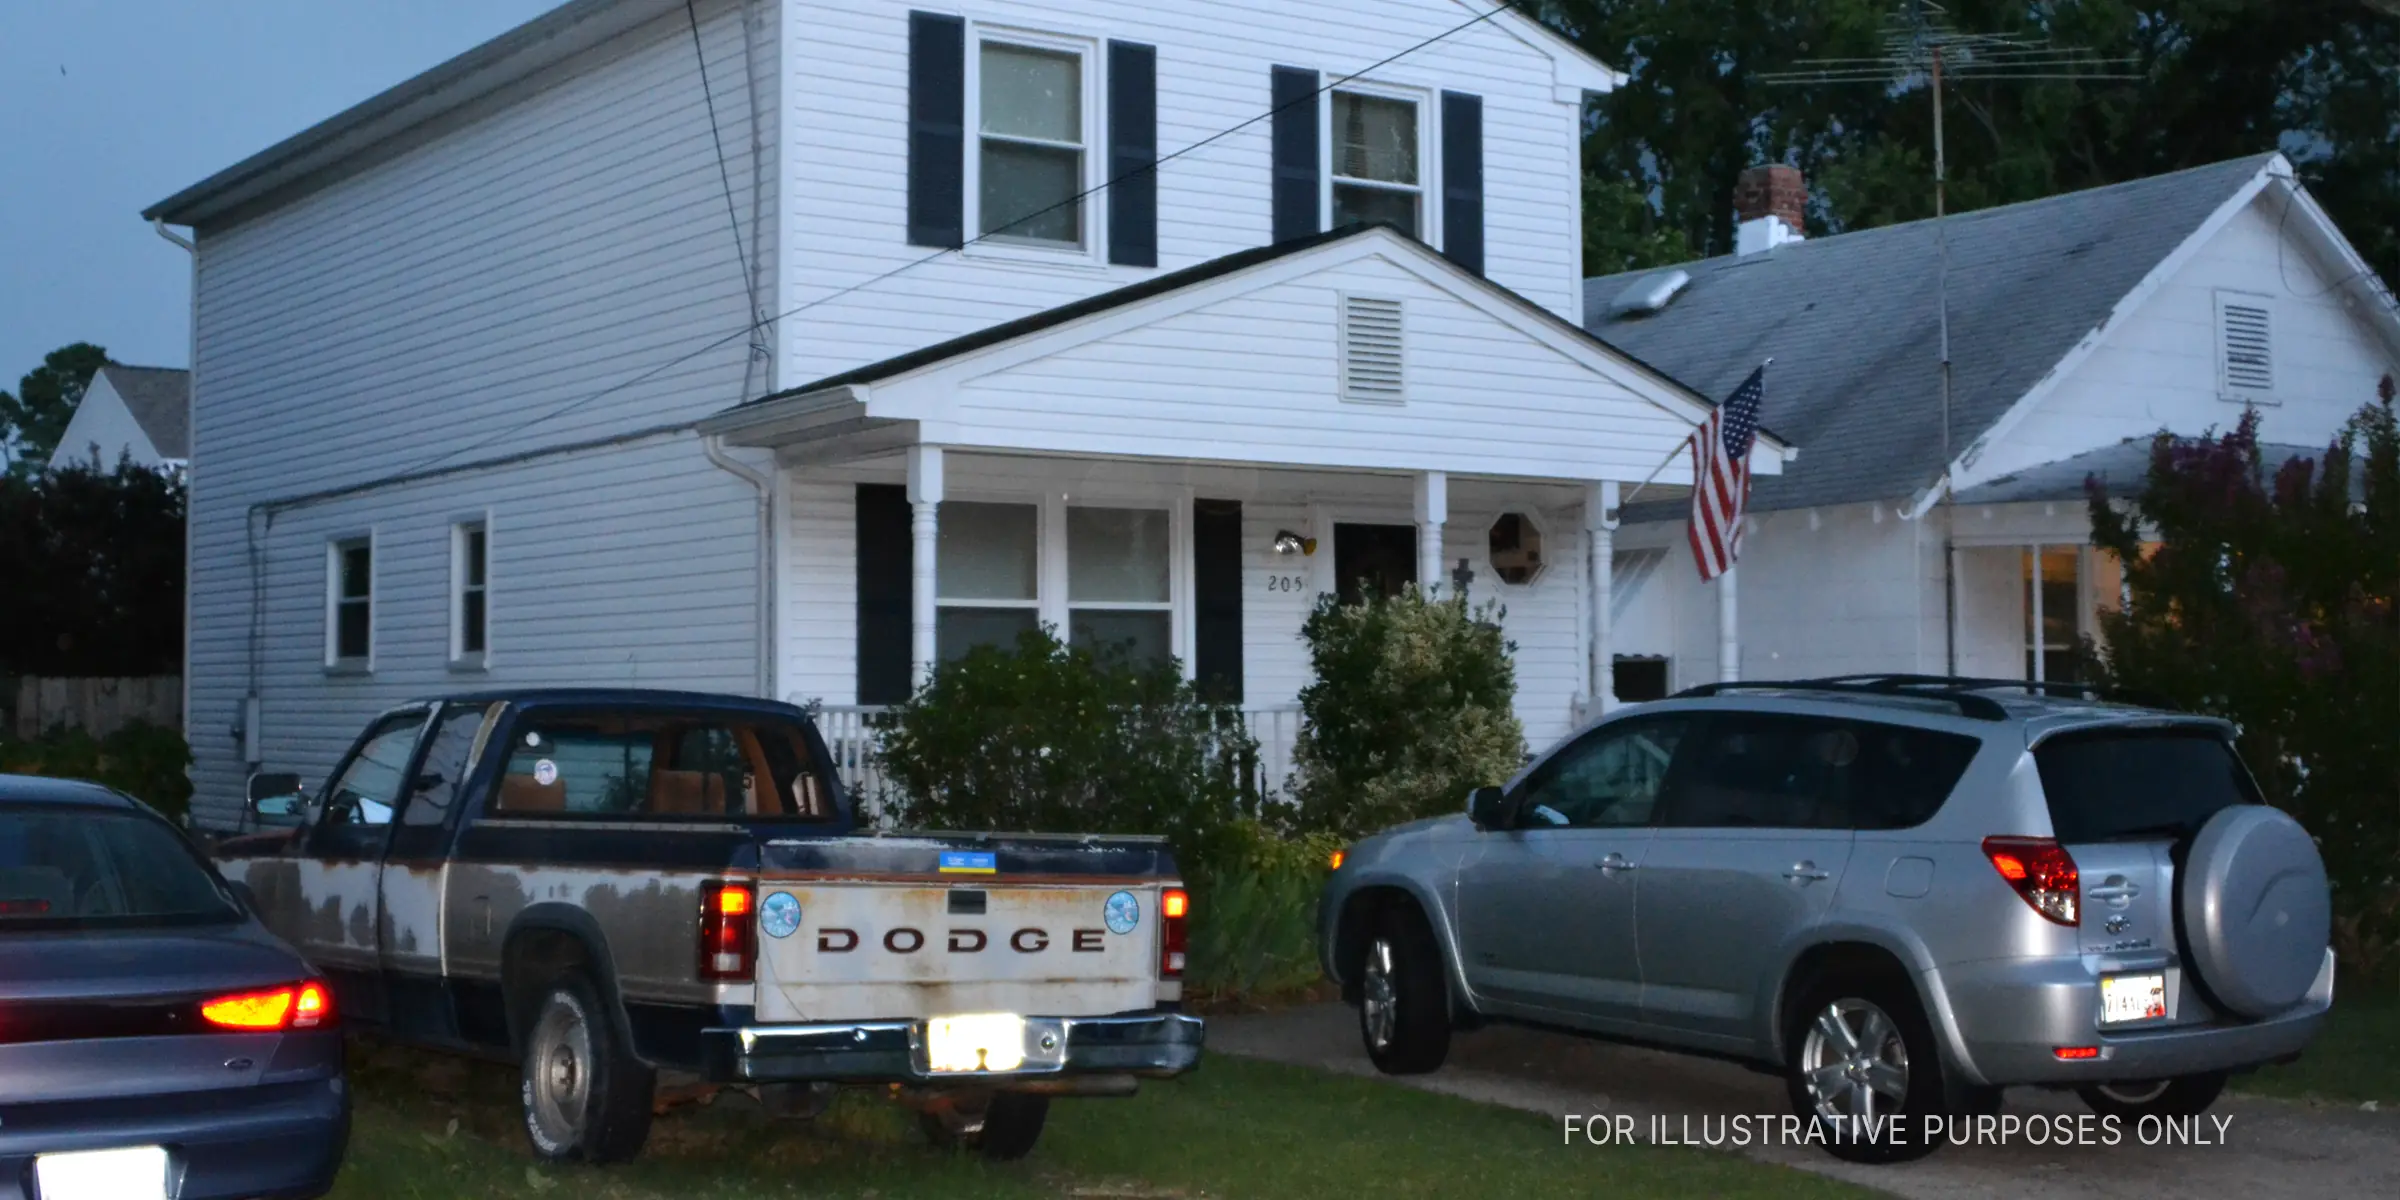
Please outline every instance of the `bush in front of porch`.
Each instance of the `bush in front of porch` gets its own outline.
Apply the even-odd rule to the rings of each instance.
[[[1416,818],[1460,811],[1471,788],[1504,782],[1523,764],[1526,740],[1514,710],[1513,644],[1505,638],[1494,603],[1470,608],[1463,598],[1436,599],[1413,587],[1345,605],[1332,595],[1322,596],[1302,629],[1316,677],[1301,693],[1303,725],[1294,753],[1293,791],[1302,828],[1356,837]]]

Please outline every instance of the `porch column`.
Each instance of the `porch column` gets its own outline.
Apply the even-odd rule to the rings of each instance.
[[[1415,480],[1414,514],[1418,529],[1418,581],[1421,592],[1430,595],[1434,587],[1443,581],[1443,526],[1446,521],[1447,507],[1446,473],[1438,471],[1419,472]]]
[[[1714,581],[1717,590],[1719,639],[1719,679],[1724,682],[1739,681],[1739,646],[1736,589],[1738,566],[1730,566]]]
[[[1613,687],[1613,531],[1618,525],[1619,484],[1613,482],[1602,482],[1586,486],[1584,508],[1590,593],[1588,689],[1594,715],[1604,715],[1618,704]]]
[[[911,688],[922,688],[931,678],[936,660],[936,602],[938,538],[938,508],[944,493],[943,450],[937,445],[914,445],[907,452],[907,493],[911,506]]]

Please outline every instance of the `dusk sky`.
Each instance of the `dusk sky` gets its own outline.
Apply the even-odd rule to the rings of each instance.
[[[101,343],[118,362],[183,367],[188,359],[189,264],[185,252],[158,238],[137,212],[160,199],[563,2],[559,0],[0,0],[0,236],[0,388],[10,388],[50,350],[77,340]]]

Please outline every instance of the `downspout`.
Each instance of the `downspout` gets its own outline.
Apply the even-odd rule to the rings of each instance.
[[[198,459],[190,442],[195,428],[194,419],[199,376],[197,371],[198,261],[196,241],[171,231],[161,217],[151,219],[154,233],[187,253],[189,280],[187,319],[187,374],[185,467],[183,477],[186,498],[184,588],[182,622],[183,640],[179,705],[187,740],[192,721],[191,697],[192,681],[192,587],[193,553],[192,484]]]
[[[755,567],[758,579],[757,609],[758,616],[757,695],[773,699],[773,663],[776,647],[774,609],[776,595],[774,541],[775,536],[773,479],[767,474],[726,455],[723,436],[714,434],[701,437],[703,450],[712,464],[750,484],[759,493],[758,534]]]

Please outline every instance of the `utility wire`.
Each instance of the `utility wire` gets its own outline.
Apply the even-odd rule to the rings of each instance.
[[[694,0],[685,0],[689,26],[731,229],[749,303],[749,312],[754,330],[763,323],[754,265],[747,250],[730,177],[730,173]],[[766,356],[767,348],[760,340],[753,339],[750,349],[754,359]],[[757,171],[761,165],[753,160],[751,170]],[[751,120],[756,122],[757,114],[753,110]]]
[[[1507,1],[1357,70],[1328,81],[1307,95],[1295,98],[1046,207],[1020,217],[1008,225],[961,241],[958,246],[944,247],[767,318],[758,318],[754,307],[752,323],[605,388],[536,415],[484,441],[444,452],[401,472],[412,475],[469,451],[506,441],[535,426],[562,417],[779,322],[872,287],[1057,210],[1075,204],[1119,182],[1195,152],[1297,106],[1314,103],[1325,93],[1488,21],[1514,7],[1513,0]]]

